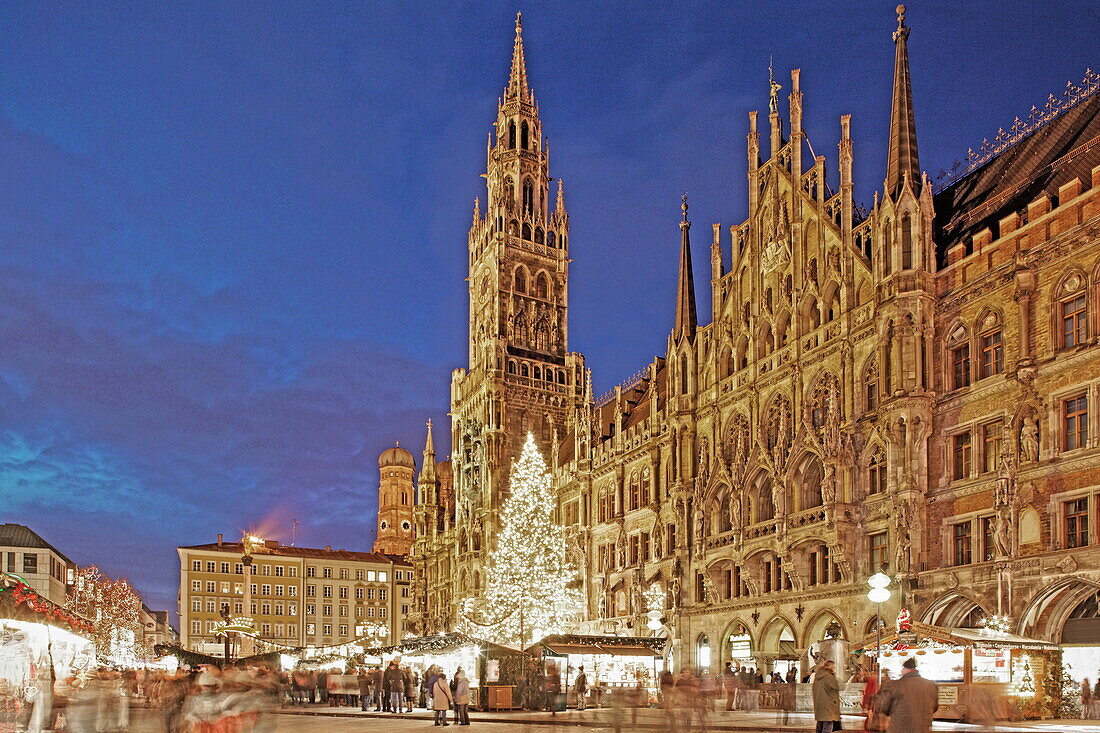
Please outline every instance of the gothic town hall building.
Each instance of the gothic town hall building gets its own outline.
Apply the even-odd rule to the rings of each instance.
[[[937,185],[921,170],[908,60],[909,30],[901,14],[894,34],[894,77],[884,184],[869,212],[855,205],[849,115],[840,118],[835,191],[823,156],[811,156],[803,126],[799,70],[792,71],[786,100],[773,82],[768,114],[747,113],[747,218],[725,229],[715,223],[710,247],[712,311],[705,326],[697,314],[687,203],[680,227],[679,289],[667,351],[603,399],[594,399],[583,355],[568,350],[569,219],[560,186],[551,190],[549,153],[527,71],[518,20],[510,75],[487,148],[487,199],[475,203],[469,235],[469,365],[452,373],[452,461],[441,476],[429,441],[420,482],[412,557],[419,570],[415,624],[422,633],[451,630],[458,621],[458,602],[479,586],[512,461],[527,430],[534,432],[552,466],[560,511],[588,600],[581,631],[648,635],[641,592],[658,583],[665,595],[664,627],[675,665],[751,657],[763,666],[808,648],[835,622],[846,639],[860,642],[875,627],[865,579],[883,567],[895,582],[888,618],[905,606],[916,620],[943,626],[975,626],[984,615],[1007,614],[1014,633],[1033,638],[1100,645],[1100,355],[1100,99],[1095,73],[984,146],[953,177]]]

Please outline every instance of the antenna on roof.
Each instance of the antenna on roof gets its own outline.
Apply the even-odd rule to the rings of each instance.
[[[291,539],[290,546],[296,546],[296,531],[300,522],[295,518],[293,518],[292,521]]]

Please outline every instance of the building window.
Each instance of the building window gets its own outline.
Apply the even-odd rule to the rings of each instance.
[[[311,584],[306,586],[306,597],[316,597],[316,585]]]
[[[972,464],[972,449],[971,434],[967,432],[954,436],[953,441],[953,476],[954,480],[964,479],[970,476]]]
[[[322,628],[323,630],[323,635],[327,636],[331,636],[332,632],[332,624],[323,624]]]
[[[970,344],[964,344],[951,350],[952,357],[953,387],[956,389],[969,386],[970,382]]]
[[[379,607],[378,609],[378,613],[379,617],[384,618],[387,616],[387,608],[385,607]]]
[[[1067,451],[1085,447],[1088,439],[1088,409],[1087,396],[1082,394],[1063,401],[1063,450]]]
[[[886,532],[882,532],[874,534],[869,537],[869,568],[877,572],[887,563],[887,553],[888,545]]]
[[[322,616],[333,616],[333,607],[330,605],[323,605],[322,610]]]
[[[988,562],[994,560],[995,549],[993,533],[994,529],[994,517],[983,517],[980,521],[981,525],[982,541],[982,557],[983,561]]]
[[[220,572],[225,574],[229,573],[230,564],[227,562],[220,562]]]
[[[275,576],[280,577],[284,576],[285,568],[284,566],[274,566],[274,572]]]
[[[316,632],[316,625],[313,623],[307,623],[305,626],[305,630],[306,634],[310,635],[314,635]]]
[[[266,602],[261,604],[261,613],[264,615],[271,615],[271,604]]]
[[[192,591],[201,591],[202,587],[202,581],[197,580],[193,580],[191,585]],[[14,567],[12,567],[11,572],[15,571]]]
[[[200,560],[193,560],[192,563],[192,568],[191,566],[192,571],[201,571],[202,567],[202,564]],[[9,568],[9,570],[14,571],[14,568]]]
[[[196,598],[192,600],[192,612],[202,612],[202,598]]]
[[[324,567],[322,573],[324,578],[332,578],[332,568],[328,567]]]
[[[387,589],[382,588],[384,589],[379,589],[379,600],[383,601],[387,599]]]
[[[972,563],[972,548],[971,525],[970,521],[953,525],[953,532],[954,565],[966,565]]]
[[[873,365],[866,370],[865,377],[864,388],[865,408],[868,412],[873,411],[877,408],[878,402],[879,387],[878,382],[878,371],[877,366]]]
[[[885,493],[886,481],[886,473],[885,458],[880,454],[875,454],[872,457],[868,467],[868,495],[875,495]]]
[[[349,579],[349,573],[347,568],[340,568],[339,575],[340,579]]]
[[[202,624],[201,620],[193,620],[191,626],[191,630],[192,634],[196,635],[200,635],[202,631]]]
[[[339,627],[339,632],[340,636],[348,636],[348,625],[341,624]]]
[[[1089,545],[1088,518],[1088,498],[1083,498],[1064,502],[1064,522],[1066,538],[1066,547],[1071,548],[1083,547]]]
[[[1002,335],[1002,330],[998,330],[981,335],[981,348],[980,379],[1003,373],[1004,365],[1004,353]]]
[[[244,567],[242,563],[235,563],[234,566],[234,573],[237,574],[243,574],[243,567]]]
[[[316,576],[316,568],[312,566],[308,566],[306,569],[306,577],[312,578]]]
[[[206,581],[206,591],[211,593],[216,592],[216,581]]]
[[[342,585],[339,589],[339,598],[344,599],[348,599],[349,595],[348,587]]]
[[[1087,325],[1087,316],[1086,297],[1084,293],[1061,302],[1062,337],[1061,342],[1062,348],[1067,349],[1075,347],[1085,342],[1088,336]]]
[[[356,580],[361,581],[364,579],[365,575],[364,571],[360,569],[356,571]]]
[[[307,615],[315,615],[316,611],[315,605],[311,604],[307,604],[305,607],[305,611]]]
[[[360,601],[363,597],[363,588],[356,588],[355,591],[355,598]]]
[[[206,561],[206,571],[211,573],[216,572],[216,561]]]
[[[983,472],[988,473],[996,471],[999,465],[1001,453],[1003,434],[1003,422],[999,420],[982,426]]]
[[[387,571],[378,571],[378,582],[388,582],[388,575]]]
[[[333,598],[333,587],[330,585],[324,585],[322,591],[323,591],[322,595],[326,598]]]
[[[297,636],[297,628],[296,624],[289,624],[287,627],[287,636],[293,638]]]
[[[297,567],[293,566],[289,566],[288,571],[288,577],[297,577]],[[293,635],[293,632],[290,634]]]
[[[267,596],[271,595],[271,584],[263,584],[261,587],[261,594]]]
[[[669,555],[673,554],[677,545],[676,530],[676,525],[672,523],[669,523],[666,528],[667,545],[666,554]]]

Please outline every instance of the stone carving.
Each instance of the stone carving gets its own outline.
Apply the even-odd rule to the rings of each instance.
[[[706,519],[705,512],[698,504],[694,509],[694,541],[697,551],[701,552],[703,550],[706,533]]]
[[[729,494],[728,507],[730,524],[735,531],[740,530],[743,525],[743,500],[740,492],[732,492]]]
[[[767,219],[764,223],[766,240],[764,244],[761,259],[761,265],[763,272],[767,275],[783,268],[790,262],[791,256],[790,225],[787,203],[781,198],[775,206],[765,213]]]
[[[911,552],[911,543],[912,533],[919,528],[913,525],[916,520],[914,507],[911,501],[906,500],[898,503],[895,513],[895,570],[899,573],[906,573],[910,570]]]
[[[993,518],[993,541],[997,557],[1000,558],[1006,558],[1011,556],[1011,551],[1010,528],[1007,516],[1007,510],[1002,509]]]
[[[1037,418],[1032,414],[1025,415],[1021,423],[1019,444],[1020,450],[1020,457],[1022,461],[1037,461],[1039,456],[1039,426]]]

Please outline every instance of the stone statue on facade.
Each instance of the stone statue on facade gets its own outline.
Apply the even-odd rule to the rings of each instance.
[[[1036,417],[1029,413],[1024,416],[1021,424],[1020,433],[1020,456],[1022,461],[1037,461],[1039,456],[1039,425]]]
[[[910,570],[911,552],[911,540],[915,518],[914,507],[910,501],[902,501],[897,506],[895,517],[895,570],[899,573],[906,573]]]
[[[1010,528],[1007,516],[1007,509],[1002,509],[995,514],[992,520],[993,524],[992,533],[994,546],[997,558],[1006,558],[1011,556],[1011,549]]]

